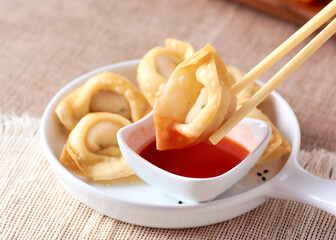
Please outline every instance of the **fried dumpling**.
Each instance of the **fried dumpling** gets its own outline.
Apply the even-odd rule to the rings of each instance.
[[[168,80],[166,88],[162,95],[158,100],[154,108],[154,125],[156,133],[157,149],[164,150],[188,147],[198,143],[209,137],[236,109],[236,103],[235,99],[231,94],[231,86],[228,74],[225,66],[213,47],[208,45],[186,60],[178,65]]]
[[[272,130],[272,134],[269,142],[264,152],[260,158],[258,162],[259,163],[266,162],[277,158],[280,157],[285,154],[291,152],[291,147],[288,143],[286,139],[284,137],[270,120],[262,111],[256,108],[250,112],[247,116],[247,117],[259,119],[265,121],[270,125]]]
[[[237,107],[239,108],[243,105],[260,89],[260,85],[254,82],[253,82],[250,84],[240,92],[238,93],[237,98]],[[233,85],[239,81],[244,75],[242,71],[239,68],[229,65],[228,64],[227,68],[230,79],[231,84]]]
[[[72,130],[82,117],[91,112],[108,112],[118,114],[126,118],[132,122],[134,122],[140,119],[150,112],[151,108],[145,97],[143,95],[129,80],[122,76],[108,72],[103,72],[92,77],[83,85],[72,92],[61,101],[56,107],[55,111],[60,121],[68,132]]]
[[[280,157],[285,154],[291,152],[291,147],[287,141],[284,137],[270,120],[260,109],[256,108],[250,112],[247,116],[248,117],[259,119],[268,122],[272,129],[272,135],[270,140],[263,154],[259,160],[258,163],[266,162],[273,159]],[[257,83],[253,82],[247,87],[243,90],[237,95],[237,106],[238,108],[245,104],[260,88],[260,87]],[[227,67],[229,73],[230,79],[233,84],[239,81],[243,77],[243,73],[237,68],[232,66]]]
[[[84,116],[70,133],[68,140],[63,150],[60,161],[67,169],[84,176],[92,178],[94,180],[111,180],[132,175],[133,172],[121,154],[118,144],[116,135],[119,129],[131,123],[128,119],[116,114],[103,112],[97,113],[90,113]]]
[[[175,39],[165,39],[165,47],[155,47],[145,54],[140,63],[138,67],[137,74],[137,79],[141,90],[151,105],[154,106],[158,98],[162,93],[165,87],[167,81],[171,74],[178,64],[188,58],[194,53],[194,49],[189,43]]]

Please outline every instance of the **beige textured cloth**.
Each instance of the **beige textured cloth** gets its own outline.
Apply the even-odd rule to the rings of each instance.
[[[130,0],[126,1],[106,0],[52,0],[46,1],[0,0],[0,70],[1,74],[0,103],[3,111],[20,114],[26,111],[37,117],[41,116],[43,109],[54,94],[62,87],[70,81],[86,72],[102,66],[121,61],[141,58],[150,48],[163,44],[165,37],[174,37],[190,42],[198,49],[209,43],[214,46],[225,63],[240,67],[244,71],[248,71],[295,31],[298,27],[225,0],[181,0],[177,1],[165,0],[157,1],[153,0],[143,1]],[[288,79],[277,89],[292,106],[298,116],[302,130],[302,142],[305,149],[320,147],[336,151],[336,129],[333,125],[336,121],[336,89],[335,85],[336,67],[336,41],[333,39],[328,42]],[[267,81],[293,54],[292,52],[262,76],[262,80]]]
[[[336,239],[336,217],[318,209],[304,204],[289,201],[272,199],[254,210],[231,220],[209,226],[189,229],[170,230],[166,229],[157,229],[132,225],[105,216],[93,210],[76,200],[63,188],[54,175],[43,153],[38,133],[39,119],[24,116],[20,117],[14,116],[0,115],[0,235],[0,239]],[[336,154],[322,150],[317,151],[301,151],[299,162],[313,173],[328,178],[331,169],[336,169]],[[336,174],[333,174],[332,179],[336,179]]]
[[[148,239],[152,238],[189,239],[335,239],[335,217],[313,207],[285,200],[271,200],[254,210],[238,218],[211,226],[193,229],[171,230],[144,228],[120,222],[97,213],[75,200],[62,187],[55,178],[43,155],[36,130],[42,113],[48,102],[58,90],[73,79],[95,68],[126,60],[141,58],[150,48],[163,44],[165,37],[172,37],[187,41],[199,49],[208,43],[212,44],[226,63],[240,67],[244,72],[249,70],[295,31],[298,27],[225,0],[160,0],[137,1],[89,0],[52,0],[46,1],[0,0],[0,107],[5,115],[1,117],[0,166],[0,239],[49,239],[107,238],[116,239]],[[300,162],[312,162],[305,167],[316,174],[335,173],[334,163],[336,147],[336,67],[336,40],[330,40],[299,69],[278,88],[297,114],[302,131],[302,149]],[[260,78],[266,82],[294,53],[290,53]],[[34,117],[7,117],[12,113],[18,116],[25,112]]]

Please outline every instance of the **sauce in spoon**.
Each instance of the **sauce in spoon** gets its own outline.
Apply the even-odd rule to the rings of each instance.
[[[199,178],[208,178],[218,176],[230,170],[240,163],[244,159],[247,157],[250,152],[242,145],[226,137],[225,137],[216,145],[212,145],[208,140],[188,148],[162,151],[156,150],[156,142],[154,141],[149,144],[141,151],[139,155],[154,165],[162,169],[174,174],[186,177]]]

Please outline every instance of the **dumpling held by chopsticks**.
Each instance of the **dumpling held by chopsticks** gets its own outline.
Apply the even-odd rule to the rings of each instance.
[[[225,65],[212,46],[208,45],[178,65],[168,80],[165,90],[157,102],[154,108],[154,125],[156,133],[157,149],[164,150],[189,147],[196,144],[204,140],[220,126],[236,109],[236,103],[235,99],[231,94],[231,86],[228,74]]]

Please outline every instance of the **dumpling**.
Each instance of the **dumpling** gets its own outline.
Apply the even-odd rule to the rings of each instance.
[[[285,154],[291,152],[291,147],[288,143],[286,139],[284,137],[279,131],[265,114],[260,110],[256,108],[250,112],[247,116],[247,117],[259,119],[268,122],[271,127],[272,131],[272,134],[269,142],[264,152],[260,158],[258,162],[259,163],[266,162],[277,158],[280,157]]]
[[[266,162],[276,158],[280,157],[285,154],[291,152],[291,147],[285,138],[279,131],[266,115],[259,109],[255,108],[246,116],[249,117],[259,119],[268,122],[272,129],[272,135],[270,141],[263,154],[259,160],[258,163]],[[237,95],[237,106],[238,108],[245,104],[260,88],[260,87],[257,83],[253,82],[247,87],[243,90]],[[232,66],[227,67],[232,84],[236,83],[242,78],[244,74],[237,68]]]
[[[128,119],[116,114],[103,112],[97,113],[90,113],[84,116],[70,133],[62,154],[59,161],[69,170],[81,175],[92,178],[94,180],[111,180],[132,175],[133,172],[121,154],[118,144],[116,134],[119,129],[131,123]]]
[[[225,66],[213,47],[208,45],[186,60],[178,65],[170,77],[164,92],[155,105],[153,115],[156,134],[157,150],[164,150],[188,147],[198,143],[209,137],[236,109],[236,103],[235,99],[231,94],[231,86],[229,77]]]
[[[151,111],[151,107],[143,95],[129,80],[122,76],[108,72],[103,72],[92,77],[83,85],[72,92],[61,101],[56,107],[55,111],[60,121],[67,131],[68,132],[72,130],[82,117],[91,112],[108,112],[118,114],[126,118],[132,122],[139,120]]]
[[[240,92],[237,95],[237,107],[239,108],[247,102],[260,88],[260,87],[257,83],[253,82],[250,84]],[[229,65],[228,64],[227,68],[229,75],[231,84],[233,85],[239,81],[244,75],[242,71],[239,68]]]
[[[165,47],[155,47],[145,54],[140,63],[137,70],[137,79],[141,90],[151,105],[154,106],[158,98],[162,93],[165,87],[166,82],[177,65],[183,61],[188,58],[194,53],[194,49],[189,43],[185,42],[175,39],[165,39]]]

